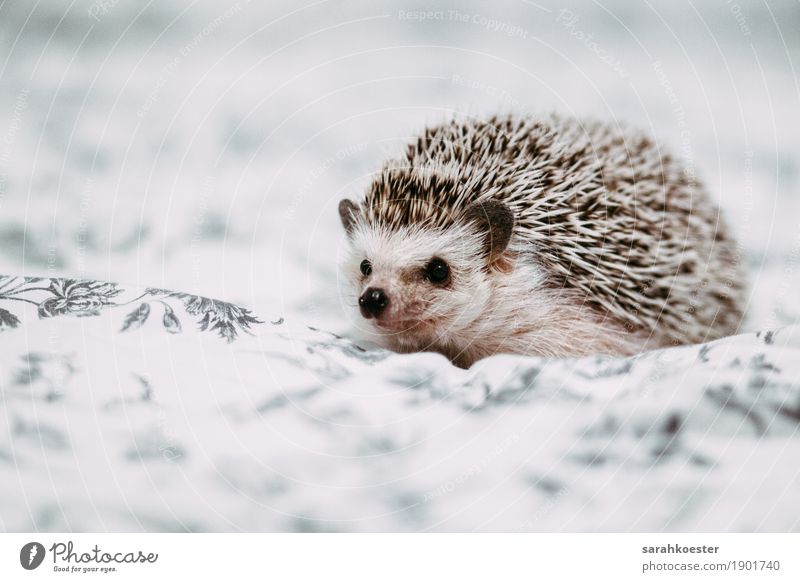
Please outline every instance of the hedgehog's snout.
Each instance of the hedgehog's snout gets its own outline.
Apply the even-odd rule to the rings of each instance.
[[[369,287],[359,298],[359,305],[362,316],[368,319],[374,317],[379,317],[389,303],[389,298],[383,290],[378,288]]]

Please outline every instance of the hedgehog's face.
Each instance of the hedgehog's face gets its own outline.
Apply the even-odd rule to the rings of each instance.
[[[350,253],[344,265],[344,273],[354,292],[361,316],[372,324],[383,340],[392,347],[403,351],[433,349],[468,327],[484,313],[492,293],[492,265],[507,246],[514,217],[504,223],[507,233],[491,232],[490,222],[485,219],[488,207],[481,207],[482,220],[468,212],[464,219],[447,228],[424,228],[418,225],[397,226],[377,225],[364,219],[355,205],[346,200],[340,208],[350,244]],[[487,249],[487,239],[496,242],[493,249]],[[511,213],[504,205],[503,210],[509,217]]]

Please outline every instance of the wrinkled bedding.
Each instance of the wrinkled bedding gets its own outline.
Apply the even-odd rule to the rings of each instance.
[[[283,319],[279,313],[256,314],[233,304],[161,289],[141,289],[94,281],[0,277],[0,425],[0,512],[2,529],[13,531],[792,531],[800,530],[800,326],[746,334],[702,345],[661,350],[629,358],[592,357],[574,360],[550,360],[498,355],[462,371],[435,354],[398,355],[362,347],[332,333]]]

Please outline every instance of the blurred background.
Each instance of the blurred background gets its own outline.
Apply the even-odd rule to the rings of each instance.
[[[335,208],[340,198],[358,196],[385,157],[398,152],[414,131],[458,113],[476,115],[513,111],[535,114],[556,111],[635,125],[652,134],[682,157],[722,205],[739,238],[755,281],[748,328],[774,327],[795,320],[800,312],[796,289],[800,279],[800,3],[793,1],[627,2],[620,0],[569,3],[473,0],[454,2],[310,2],[51,0],[43,2],[11,1],[0,3],[0,274],[78,276],[175,289],[261,306],[338,330],[346,326],[335,267],[344,242]]]

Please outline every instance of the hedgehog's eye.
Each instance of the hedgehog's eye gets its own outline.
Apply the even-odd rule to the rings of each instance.
[[[426,267],[424,274],[425,278],[434,283],[440,284],[445,282],[448,280],[450,273],[450,269],[446,262],[438,258],[433,258]]]
[[[369,276],[372,272],[372,266],[369,260],[365,259],[360,263],[360,270],[363,276]]]

